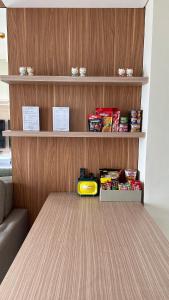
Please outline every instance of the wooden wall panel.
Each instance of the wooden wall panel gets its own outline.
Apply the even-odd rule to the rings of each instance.
[[[135,75],[142,76],[144,29],[144,9],[8,9],[9,66],[10,74],[18,74],[18,68],[22,65],[34,67],[36,75],[69,75],[72,66],[86,66],[88,70],[88,75],[116,75],[118,67],[133,67]],[[26,207],[30,210],[31,221],[35,218],[50,191],[74,191],[80,167],[86,167],[95,172],[101,167],[137,167],[138,155],[138,141],[123,139],[106,140],[70,139],[14,139],[12,144],[13,160],[13,177],[15,184],[15,198],[16,206]],[[41,110],[41,130],[52,130],[52,106],[70,106],[71,114],[71,131],[85,131],[87,127],[87,113],[94,111],[96,107],[102,106],[119,107],[125,113],[133,108],[140,109],[141,87],[69,86],[43,85],[14,85],[10,87],[11,109],[11,123],[12,129],[22,129],[22,122],[21,111],[22,105],[39,105]]]
[[[0,8],[5,8],[5,7],[4,3],[0,0]]]

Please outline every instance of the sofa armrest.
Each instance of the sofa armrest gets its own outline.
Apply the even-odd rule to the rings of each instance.
[[[14,209],[10,214],[4,221],[0,226],[0,282],[1,282],[9,268],[14,259],[24,240],[27,234],[28,230],[28,214],[27,210],[23,209]]]

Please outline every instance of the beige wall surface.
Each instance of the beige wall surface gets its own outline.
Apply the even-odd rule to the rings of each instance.
[[[3,102],[5,103],[0,103],[0,119],[2,119],[9,120],[10,116],[9,109],[9,103],[7,103]]]

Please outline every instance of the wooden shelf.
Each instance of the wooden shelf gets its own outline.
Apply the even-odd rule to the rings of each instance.
[[[43,131],[38,131],[40,132],[34,131],[36,132],[30,131],[17,131],[13,130],[13,131],[8,130],[10,131],[5,131],[3,132],[3,136],[14,137],[43,137],[47,138],[52,137],[60,138],[58,137],[71,138],[144,138],[146,133],[142,132],[133,133],[129,132],[125,133],[117,132],[63,132]]]
[[[80,77],[62,76],[28,76],[4,75],[0,75],[0,80],[6,83],[11,84],[52,84],[73,85],[91,85],[89,84],[98,85],[111,85],[130,86],[141,86],[148,83],[148,77],[117,77],[95,76]]]

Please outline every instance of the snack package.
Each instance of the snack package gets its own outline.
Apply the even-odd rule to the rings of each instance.
[[[107,190],[109,189],[114,190],[118,190],[119,181],[121,174],[122,170],[103,169],[100,169],[100,180],[102,189]]]
[[[129,120],[127,116],[121,116],[120,119],[120,124],[128,124]]]
[[[140,132],[141,130],[141,125],[139,124],[131,124],[131,132]]]
[[[133,169],[125,169],[125,176],[127,181],[136,180],[137,174],[137,170]]]
[[[131,110],[131,117],[133,118],[137,118],[137,111],[135,110]]]
[[[132,110],[130,113],[131,119],[130,117],[131,132],[139,132],[141,131],[142,119],[142,110]]]
[[[96,108],[96,115],[98,115],[102,117],[103,126],[102,129],[103,132],[111,132],[112,130],[112,108]]]
[[[126,190],[131,190],[131,187],[129,183],[120,183],[118,186],[118,187],[119,190],[123,190],[128,191]]]
[[[129,131],[129,127],[128,124],[120,124],[119,127],[119,132],[128,132]]]
[[[141,181],[131,180],[131,184],[130,182],[131,186],[131,189],[134,190],[142,190],[142,185]]]
[[[112,180],[112,190],[118,190],[119,181],[117,180]]]
[[[100,180],[101,186],[103,190],[111,190],[112,188],[112,182],[111,177],[104,177],[100,178]]]
[[[101,132],[102,130],[102,120],[101,116],[92,114],[90,114],[89,113],[88,118],[89,131],[96,132]]]
[[[131,118],[131,124],[135,125],[136,123],[137,125],[137,120],[139,119],[132,117]]]
[[[119,131],[119,127],[120,115],[120,110],[116,109],[118,108],[113,108],[113,120],[112,131],[114,132],[118,132]]]

